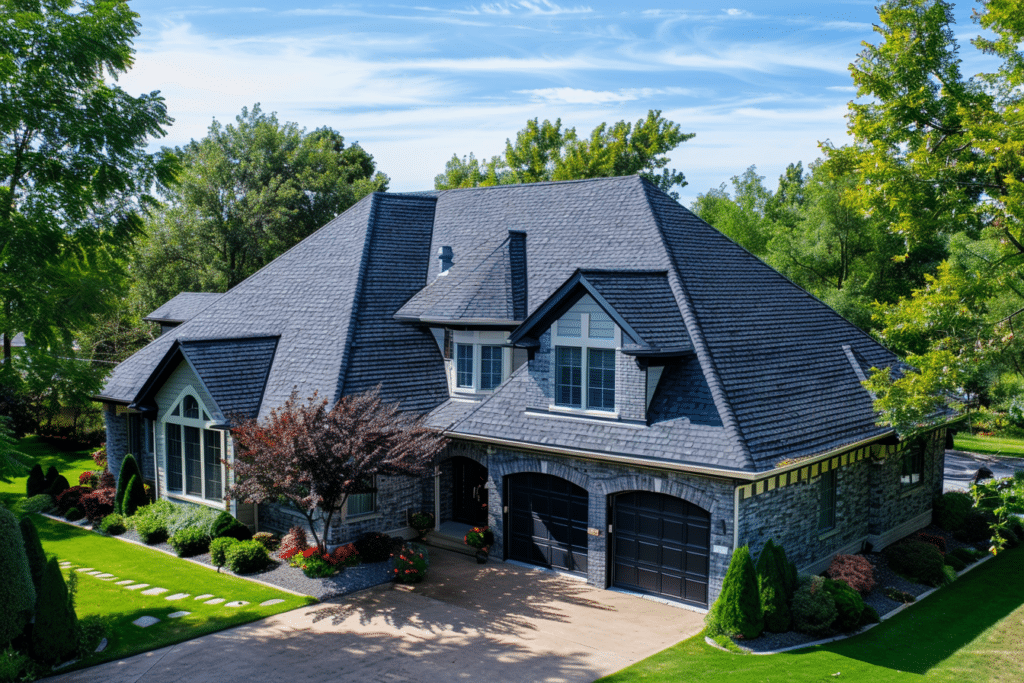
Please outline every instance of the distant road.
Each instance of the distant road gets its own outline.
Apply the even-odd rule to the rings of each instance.
[[[1004,457],[976,454],[953,450],[946,450],[945,457],[944,491],[968,490],[970,481],[980,467],[984,466],[991,470],[995,478],[1011,477],[1016,470],[1024,470],[1024,458]]]

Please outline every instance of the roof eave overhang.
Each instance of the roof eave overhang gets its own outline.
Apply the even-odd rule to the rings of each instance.
[[[451,318],[427,316],[415,316],[395,314],[392,318],[400,322],[433,326],[460,327],[482,327],[513,330],[521,325],[522,321],[494,318]]]
[[[149,322],[163,324],[174,324],[179,325],[189,321],[185,319],[157,318],[148,316],[141,319],[145,322]]]
[[[695,355],[695,351],[691,346],[681,347],[662,348],[623,346],[621,350],[623,354],[640,358],[666,358],[692,356]]]

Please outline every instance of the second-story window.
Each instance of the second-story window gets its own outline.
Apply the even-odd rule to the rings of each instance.
[[[455,388],[467,391],[494,391],[510,373],[511,352],[508,347],[497,344],[479,343],[490,339],[480,334],[469,332],[456,332],[456,335],[463,335],[467,341],[474,340],[478,343],[464,343],[460,341],[454,344]]]
[[[619,331],[609,315],[588,296],[582,299],[558,320],[553,328],[554,366],[554,406],[588,410],[615,411],[615,352],[619,344]]]
[[[474,346],[470,344],[457,344],[457,375],[456,382],[458,387],[472,389],[474,385]]]

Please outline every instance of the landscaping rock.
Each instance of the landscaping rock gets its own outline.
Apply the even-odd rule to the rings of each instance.
[[[137,626],[141,628],[145,628],[160,622],[158,618],[150,616],[143,616],[133,621],[132,623]]]
[[[88,568],[82,567],[84,568],[79,568],[74,571],[78,572],[89,572],[93,571],[93,568]]]
[[[126,585],[134,583],[134,580],[129,579],[127,580],[118,581],[115,585]]]
[[[112,574],[108,573],[102,573],[100,574],[95,574],[96,578],[105,580],[109,579],[116,578],[116,576]]]

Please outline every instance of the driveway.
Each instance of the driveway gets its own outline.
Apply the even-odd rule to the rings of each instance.
[[[469,557],[434,548],[429,579],[408,592],[385,585],[322,604],[311,606],[144,654],[49,679],[62,682],[147,683],[207,680],[222,683],[280,680],[385,681],[389,683],[445,683],[449,681],[522,682],[588,682],[618,670],[699,632],[704,618],[695,612],[626,594],[594,588],[569,577],[498,562],[479,566]]]
[[[952,450],[945,450],[944,491],[969,490],[969,483],[979,468],[983,466],[992,471],[995,478],[1002,478],[1012,476],[1016,470],[1024,470],[1024,458],[1004,457],[976,454]]]

